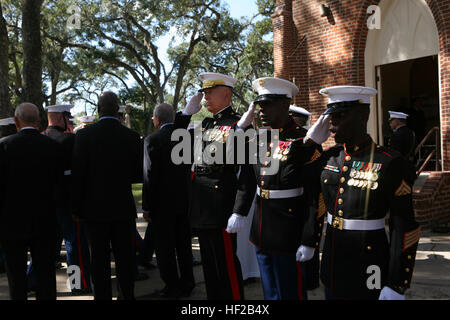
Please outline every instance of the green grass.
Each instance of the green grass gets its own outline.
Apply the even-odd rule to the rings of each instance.
[[[135,200],[136,208],[141,208],[142,206],[142,183],[138,183],[140,184],[133,184],[132,187],[132,192]]]

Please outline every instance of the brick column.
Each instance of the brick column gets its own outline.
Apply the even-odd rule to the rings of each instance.
[[[295,38],[296,38],[294,25],[292,17],[292,0],[277,0],[276,2],[277,6],[274,13],[271,15],[273,26],[274,61],[274,76],[289,80],[290,68],[288,58],[293,49],[293,45],[296,43]]]

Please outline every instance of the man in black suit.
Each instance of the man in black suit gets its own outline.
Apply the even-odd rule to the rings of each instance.
[[[98,122],[77,132],[75,139],[72,167],[73,190],[72,195],[72,210],[74,216],[81,220],[85,220],[91,255],[91,273],[94,286],[94,293],[95,299],[111,300],[112,296],[111,281],[110,251],[111,246],[114,254],[116,271],[122,298],[127,299],[134,299],[134,249],[136,209],[131,185],[142,180],[142,145],[138,134],[122,125],[119,121],[118,116],[119,104],[117,96],[111,92],[105,92],[100,97],[98,103],[98,110],[100,118]]]
[[[55,195],[56,187],[62,179],[62,157],[59,145],[48,137],[40,134],[38,130],[40,121],[38,108],[30,103],[23,103],[16,108],[14,120],[19,133],[0,139],[0,242],[5,256],[10,295],[12,300],[27,300],[27,281],[26,277],[27,257],[27,250],[30,249],[36,273],[36,299],[56,300],[55,252],[56,228]]]
[[[158,130],[145,139],[144,150],[144,170],[143,203],[144,216],[149,214],[153,227],[157,261],[161,277],[166,286],[159,294],[162,298],[177,298],[181,296],[189,296],[195,285],[192,260],[191,234],[188,213],[188,198],[187,193],[189,174],[189,166],[181,164],[176,166],[171,159],[171,154],[174,144],[171,140],[171,136],[174,129],[173,123],[175,114],[172,105],[162,103],[155,108],[153,116],[153,123]],[[178,275],[177,262],[180,272]]]

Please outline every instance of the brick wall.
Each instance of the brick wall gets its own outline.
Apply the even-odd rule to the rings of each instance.
[[[413,195],[413,201],[416,219],[422,226],[432,226],[437,224],[450,222],[450,172],[431,172],[427,180],[420,190],[417,190]]]
[[[295,83],[299,86],[300,91],[296,98],[296,103],[312,112],[312,122],[313,124],[325,109],[327,99],[319,95],[318,91],[324,87],[336,85],[365,85],[365,71],[364,54],[368,30],[366,24],[368,16],[366,12],[368,7],[373,4],[379,4],[380,0],[277,0],[277,9],[272,17],[274,29],[274,58],[275,76],[287,79],[291,81],[295,78]],[[442,133],[443,148],[442,152],[444,169],[450,171],[450,14],[450,2],[439,0],[426,0],[435,19],[439,34],[440,42],[440,58]],[[319,7],[323,3],[327,4],[332,12],[332,17],[321,17]],[[333,141],[328,141],[324,147],[332,145]]]
[[[431,10],[434,17],[439,32],[440,48],[439,62],[440,66],[441,88],[441,129],[442,131],[441,136],[443,149],[442,152],[444,170],[450,170],[450,1],[429,0],[425,0]]]

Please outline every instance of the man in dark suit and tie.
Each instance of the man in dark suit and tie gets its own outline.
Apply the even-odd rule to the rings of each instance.
[[[56,232],[55,191],[62,178],[62,154],[58,144],[38,131],[40,121],[38,108],[30,103],[23,103],[16,108],[14,120],[19,133],[0,139],[0,243],[4,252],[10,293],[10,298],[14,300],[27,300],[27,281],[26,277],[27,259],[27,250],[30,249],[36,273],[36,299],[56,300],[55,250]]]
[[[164,103],[155,107],[153,118],[153,123],[158,130],[145,139],[144,150],[144,170],[143,203],[144,214],[150,216],[153,226],[157,261],[161,277],[166,286],[159,294],[164,298],[177,298],[181,296],[189,296],[195,285],[193,272],[191,238],[190,225],[188,215],[188,197],[187,193],[189,178],[190,166],[182,164],[176,166],[171,159],[171,153],[175,142],[171,142],[171,136],[174,129],[173,123],[175,114],[172,105]],[[180,273],[177,269],[177,260]]]
[[[104,92],[100,97],[98,103],[98,110],[100,118],[98,122],[77,132],[75,140],[72,167],[73,190],[72,197],[72,210],[74,216],[81,220],[85,220],[91,255],[91,274],[94,286],[94,293],[95,299],[108,300],[112,299],[110,253],[111,246],[114,254],[116,271],[122,299],[134,299],[134,249],[136,209],[131,185],[142,180],[142,146],[139,135],[121,124],[118,118],[119,102],[117,96],[111,92]]]

